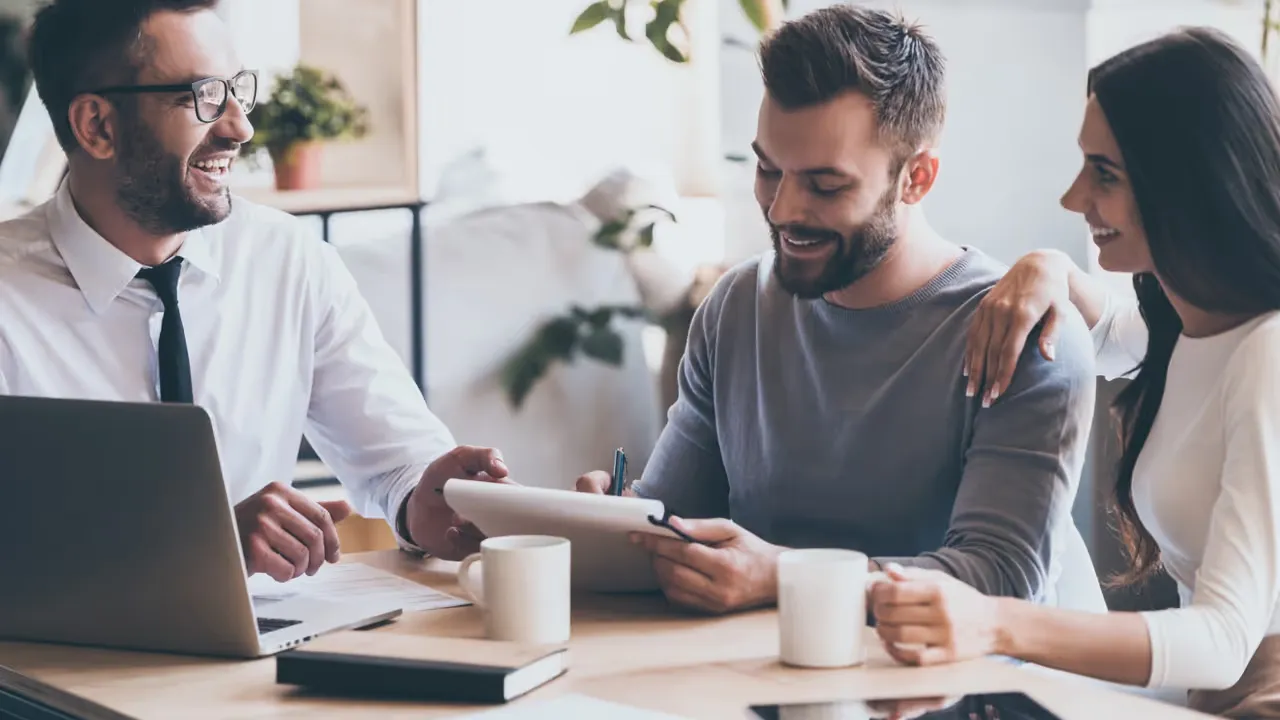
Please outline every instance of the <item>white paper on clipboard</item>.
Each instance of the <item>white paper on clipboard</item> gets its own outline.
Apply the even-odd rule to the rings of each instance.
[[[568,538],[571,544],[571,582],[575,589],[603,592],[638,592],[656,590],[658,586],[648,551],[631,543],[627,535],[634,531],[675,538],[677,534],[652,522],[666,520],[665,506],[661,501],[641,498],[588,494],[571,491],[452,479],[443,486],[444,499],[452,510],[475,525],[488,537],[516,535],[550,535]]]

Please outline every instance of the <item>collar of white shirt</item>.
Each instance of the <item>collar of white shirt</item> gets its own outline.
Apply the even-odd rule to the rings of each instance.
[[[54,244],[86,301],[95,313],[102,313],[133,280],[143,266],[110,243],[84,221],[74,203],[68,181],[64,179],[48,209],[48,222]],[[212,250],[212,239],[207,228],[187,232],[179,251],[186,264],[210,277],[215,283],[220,279]]]

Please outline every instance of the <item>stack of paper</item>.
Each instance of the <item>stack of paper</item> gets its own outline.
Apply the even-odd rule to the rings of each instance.
[[[325,564],[314,576],[302,576],[282,584],[263,574],[252,575],[248,580],[249,590],[258,608],[301,594],[337,601],[357,603],[371,602],[376,605],[387,603],[402,606],[404,613],[469,605],[469,601],[464,600],[382,570],[359,563]]]

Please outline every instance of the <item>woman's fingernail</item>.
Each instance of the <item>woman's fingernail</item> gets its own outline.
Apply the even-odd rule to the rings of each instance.
[[[1045,349],[1046,355],[1049,360],[1054,360],[1055,356],[1054,346],[1052,342],[1047,342],[1045,345]]]
[[[966,397],[972,398],[975,394],[975,387],[972,381],[966,386]]]
[[[969,368],[967,362],[965,362],[962,367],[962,373],[964,377],[969,377]]]
[[[993,384],[990,391],[990,401],[993,402],[999,398],[1001,390],[999,384]]]

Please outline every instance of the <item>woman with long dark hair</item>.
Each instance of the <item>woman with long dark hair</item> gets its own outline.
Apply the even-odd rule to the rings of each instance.
[[[1063,199],[1063,206],[1084,216],[1090,227],[1103,269],[1132,273],[1138,302],[1111,292],[1060,253],[1040,251],[1021,259],[983,301],[973,325],[966,367],[972,392],[994,403],[1011,379],[1028,338],[1039,325],[1038,351],[1052,360],[1054,328],[1061,313],[1079,312],[1094,331],[1100,375],[1132,378],[1115,403],[1123,446],[1114,499],[1132,565],[1120,582],[1142,580],[1162,563],[1180,590],[1180,608],[1140,613],[1079,613],[981,594],[942,573],[895,570],[871,592],[879,633],[891,654],[904,663],[926,664],[994,653],[1104,680],[1148,687],[1187,688],[1192,707],[1232,717],[1280,717],[1280,311],[1280,103],[1262,68],[1246,51],[1217,31],[1191,27],[1122,52],[1092,70],[1080,139],[1085,165]]]

